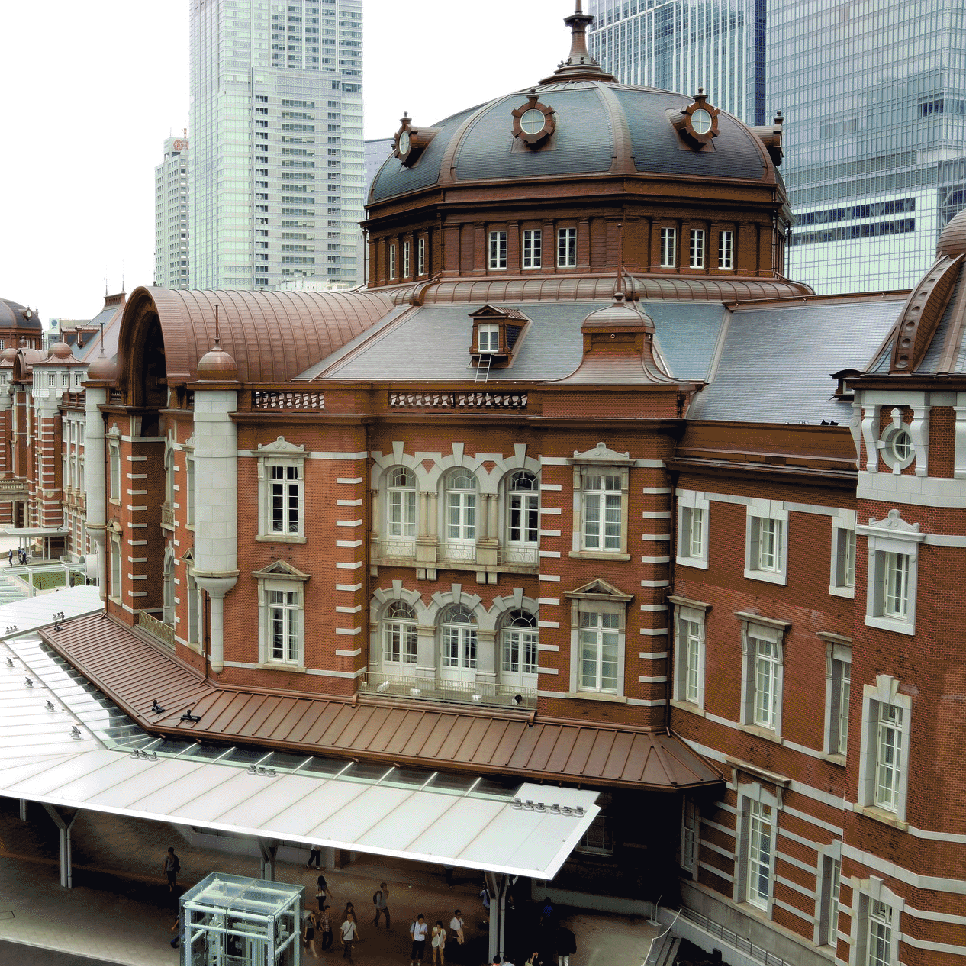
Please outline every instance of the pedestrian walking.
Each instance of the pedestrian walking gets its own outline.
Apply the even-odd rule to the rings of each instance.
[[[174,848],[169,846],[163,861],[162,869],[167,878],[168,888],[170,893],[174,893],[177,885],[177,875],[180,870],[180,859],[176,854]]]
[[[310,845],[309,856],[307,864],[307,868],[315,868],[321,870],[321,845]]]
[[[458,945],[462,945],[465,943],[464,922],[460,909],[456,909],[453,916],[450,921],[449,928]]]
[[[317,890],[316,897],[320,913],[321,912],[331,894],[324,874],[325,870],[325,866],[320,866],[319,873],[317,877]]]
[[[341,927],[341,936],[343,947],[343,958],[347,959],[351,962],[354,943],[360,938],[354,913],[350,909]]]
[[[556,948],[558,960],[558,966],[569,966],[569,957],[576,952],[576,938],[574,932],[561,924],[556,931]]]
[[[534,951],[531,955],[529,959],[526,960],[525,966],[541,966],[542,960],[539,951]]]
[[[315,949],[316,921],[315,917],[311,912],[306,919],[302,934],[302,944],[305,951],[312,957],[317,958]]]
[[[431,946],[432,948],[432,961],[435,966],[445,966],[445,946],[447,935],[446,930],[441,921],[437,920],[432,930]]]
[[[387,932],[390,928],[390,912],[388,905],[389,890],[386,883],[381,881],[379,889],[373,894],[373,902],[375,909],[374,926],[378,927],[381,914],[384,914]]]
[[[321,942],[320,947],[322,952],[326,952],[330,950],[333,944],[333,933],[331,923],[331,918],[328,905],[324,905],[317,918],[318,931],[321,935]]]
[[[8,563],[11,568],[12,566],[13,551],[12,548],[8,549]]]
[[[485,883],[481,890],[480,895],[483,911],[483,921],[484,925],[489,924],[490,896],[487,885]]]
[[[410,929],[412,938],[411,961],[411,966],[416,966],[417,962],[422,964],[428,930],[428,924],[426,923],[422,914],[418,914]]]

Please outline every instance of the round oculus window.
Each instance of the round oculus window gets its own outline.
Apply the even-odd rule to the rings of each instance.
[[[883,460],[893,471],[904,469],[912,463],[915,457],[915,448],[910,431],[903,426],[898,427],[894,425],[889,427],[881,437],[881,452]]]
[[[891,442],[892,453],[896,461],[900,463],[904,463],[910,459],[913,449],[911,436],[908,431],[903,429],[896,432],[892,435]]]
[[[707,110],[700,108],[691,113],[690,118],[691,126],[694,132],[699,135],[705,135],[711,130],[712,122],[712,116]]]
[[[524,134],[531,135],[537,134],[542,131],[546,123],[546,117],[543,111],[535,108],[529,108],[520,118],[520,127]]]
[[[398,148],[398,154],[403,157],[409,153],[411,145],[411,137],[408,130],[404,130],[399,133]]]

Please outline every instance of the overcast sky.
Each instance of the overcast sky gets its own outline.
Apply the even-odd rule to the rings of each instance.
[[[102,305],[105,286],[112,292],[152,283],[154,262],[154,172],[166,137],[188,127],[188,0],[47,0],[39,5],[7,1],[0,10],[0,34],[5,40],[0,68],[4,145],[0,153],[0,296],[38,309],[43,320],[91,318]],[[365,138],[391,137],[404,110],[419,124],[430,124],[458,110],[536,83],[551,73],[569,51],[570,37],[562,19],[574,11],[574,0],[456,0],[363,0]]]

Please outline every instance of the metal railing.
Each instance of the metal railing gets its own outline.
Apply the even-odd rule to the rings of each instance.
[[[793,966],[784,959],[744,937],[712,920],[700,913],[688,908],[682,908],[681,917],[688,920],[709,934],[717,938],[750,957],[768,966]]]
[[[521,688],[500,683],[480,682],[446,681],[439,678],[370,670],[360,679],[359,688],[361,693],[426,700],[451,701],[482,706],[513,707],[532,709],[536,707],[536,690],[531,688]]]

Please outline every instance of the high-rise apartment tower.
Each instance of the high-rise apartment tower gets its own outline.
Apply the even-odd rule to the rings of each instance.
[[[914,286],[927,270],[938,234],[966,199],[966,9],[960,0],[859,0],[848,3],[803,3],[798,0],[590,0],[589,11],[596,19],[588,34],[589,49],[602,66],[626,83],[648,85],[689,94],[704,86],[711,103],[751,124],[765,125],[780,111],[784,116],[782,171],[794,217],[788,245],[788,274],[825,294]]]
[[[187,173],[189,142],[185,137],[168,137],[164,143],[163,162],[155,168],[156,230],[154,283],[159,286],[178,289],[188,288],[188,188]]]
[[[352,286],[360,276],[358,250],[364,177],[362,133],[362,0],[191,0],[190,123],[192,146],[189,170],[190,254],[191,288],[266,289],[304,277]]]

